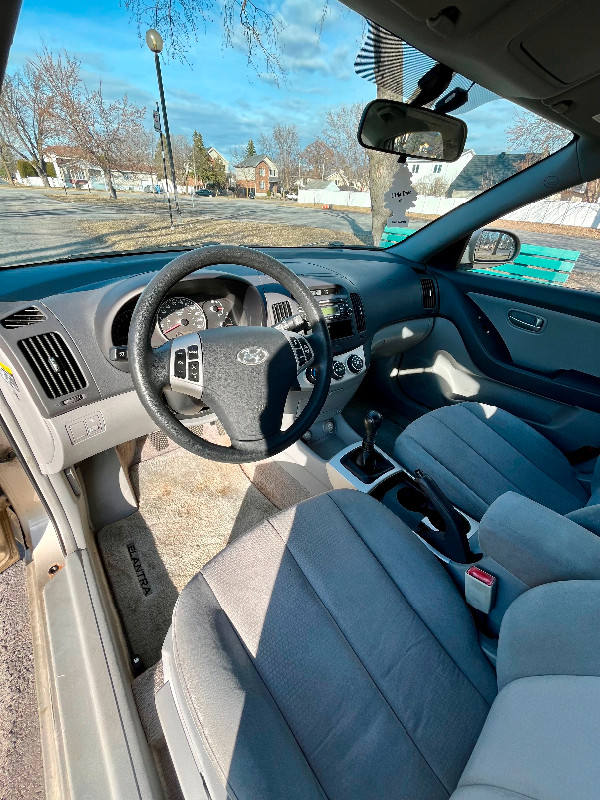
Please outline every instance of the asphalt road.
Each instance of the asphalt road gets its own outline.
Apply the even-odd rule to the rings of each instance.
[[[57,201],[42,191],[12,188],[0,185],[0,266],[65,257],[84,252],[99,252],[106,247],[84,238],[76,220],[109,220],[116,217],[146,215],[167,216],[166,201],[162,196],[140,198],[140,202],[109,205],[84,201],[69,203]],[[324,228],[342,233],[352,233],[366,244],[370,244],[371,215],[363,213],[301,208],[292,202],[284,203],[216,198],[197,198],[193,205],[188,198],[182,198],[182,211],[185,217],[196,216],[206,219],[224,219],[297,225]],[[577,263],[578,270],[600,271],[600,241],[585,238],[515,231],[522,241],[543,246],[573,249],[581,253]],[[411,224],[417,228],[426,223],[414,220]]]

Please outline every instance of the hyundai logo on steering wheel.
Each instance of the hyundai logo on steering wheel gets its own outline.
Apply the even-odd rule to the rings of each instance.
[[[244,365],[257,365],[263,363],[268,357],[268,352],[260,347],[255,346],[253,347],[247,347],[241,350],[237,354],[237,360]]]

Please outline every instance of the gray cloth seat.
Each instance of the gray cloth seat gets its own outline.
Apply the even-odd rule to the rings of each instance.
[[[190,716],[185,727],[211,797],[268,800],[327,798],[346,800],[435,800],[450,796],[471,753],[496,694],[495,674],[480,648],[471,615],[443,567],[402,522],[378,502],[358,492],[340,490],[314,498],[284,512],[241,537],[213,559],[184,589],[174,611],[171,633],[162,655],[165,674],[178,707]]]
[[[498,497],[510,491],[523,495],[563,515],[569,514],[589,504],[600,503],[600,467],[595,468],[592,498],[577,479],[576,471],[559,449],[529,425],[508,412],[492,406],[470,402],[440,408],[426,414],[410,424],[397,439],[394,451],[395,458],[411,472],[419,468],[432,477],[455,505],[478,520]],[[586,515],[573,517],[587,528]]]
[[[457,800],[504,800],[521,796],[505,791],[497,777],[503,756],[488,768],[489,752],[504,718],[511,724],[524,697],[503,701],[496,713],[497,678],[480,648],[471,615],[445,569],[406,526],[378,502],[358,492],[341,489],[304,502],[243,535],[210,562],[184,589],[175,607],[172,626],[163,649],[164,684],[157,694],[157,706],[166,739],[186,798],[254,800],[434,800],[456,794]],[[523,670],[523,653],[516,674],[506,667],[503,680],[513,687]],[[597,728],[592,725],[585,751],[600,744]],[[555,800],[542,779],[536,800]],[[514,631],[507,638],[507,652],[516,648]],[[554,722],[560,722],[564,707],[559,698]],[[492,745],[475,746],[481,734]],[[589,767],[570,754],[584,773]],[[475,778],[460,779],[466,767]],[[542,667],[538,648],[534,670]],[[598,583],[586,582],[599,595]],[[558,631],[568,631],[570,617]],[[597,628],[592,609],[586,613]],[[483,790],[474,780],[484,780]]]

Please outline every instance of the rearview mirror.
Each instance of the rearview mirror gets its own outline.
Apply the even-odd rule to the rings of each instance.
[[[467,125],[458,118],[443,115],[428,109],[413,107],[396,101],[377,99],[368,104],[365,109],[359,126],[358,137],[360,143],[364,148],[395,154],[447,162],[456,161],[463,151],[467,133]]]
[[[469,262],[474,263],[479,263],[488,265],[506,263],[514,260],[518,256],[520,249],[520,241],[516,235],[507,231],[490,229],[482,229],[473,235],[469,244],[470,253]]]

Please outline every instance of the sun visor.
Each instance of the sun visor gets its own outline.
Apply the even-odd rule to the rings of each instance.
[[[600,2],[596,0],[568,0],[523,32],[511,45],[512,52],[517,47],[551,78],[566,86],[574,84],[600,73],[600,49],[597,45],[600,34]]]

